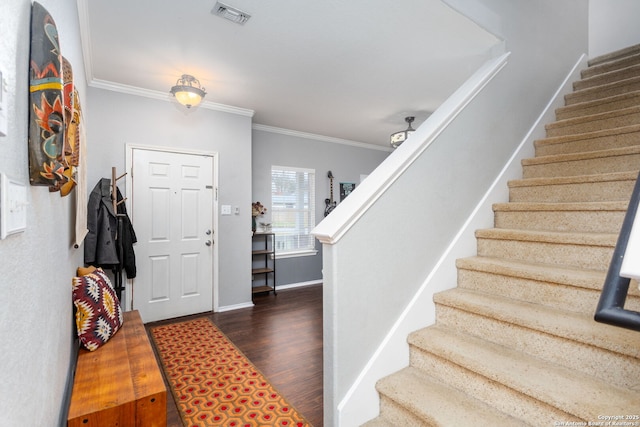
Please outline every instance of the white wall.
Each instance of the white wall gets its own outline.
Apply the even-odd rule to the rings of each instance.
[[[593,57],[601,55],[640,43],[640,26],[638,22],[640,15],[640,2],[636,0],[589,0],[589,56]]]
[[[363,403],[349,393],[398,317],[411,301],[453,239],[460,230],[556,90],[587,48],[587,0],[541,0],[534,2],[503,0],[482,0],[482,7],[468,9],[472,19],[478,15],[479,24],[504,40],[505,47],[511,54],[505,67],[397,180],[388,188],[382,182],[383,193],[343,236],[340,224],[335,226],[336,237],[332,244],[325,244],[324,258],[325,396],[325,424],[330,425],[357,425],[349,415],[363,416],[352,408]],[[374,179],[387,163],[392,163],[417,142],[410,139],[386,160],[368,179]],[[432,290],[455,286],[455,266],[451,262],[448,280],[432,284]],[[434,304],[430,301],[423,309],[425,325],[433,318]],[[437,110],[416,132],[415,138],[440,115]],[[406,347],[398,352],[403,362]]]
[[[214,266],[219,271],[218,296],[217,304],[220,308],[251,304],[251,116],[198,108],[186,114],[184,109],[175,103],[94,88],[89,88],[89,120],[90,126],[88,137],[88,191],[91,191],[101,177],[111,177],[111,167],[116,166],[118,171],[124,171],[126,144],[171,147],[218,152],[219,205],[239,206],[240,215],[219,216],[218,228],[215,232],[215,241],[218,246],[219,264]],[[123,186],[119,184],[121,191],[126,195]],[[135,217],[133,223],[135,229]]]
[[[2,372],[0,383],[0,426],[12,427],[25,424],[43,426],[56,426],[64,410],[63,401],[72,352],[73,328],[71,294],[71,279],[82,260],[82,249],[72,249],[75,192],[63,199],[59,193],[50,193],[47,187],[28,187],[27,231],[0,241],[0,351],[2,355]],[[28,76],[31,2],[27,0],[3,0],[0,16],[0,68],[3,72],[8,88],[8,136],[0,138],[0,170],[28,185],[27,131],[28,127]],[[75,81],[85,106],[86,90],[75,0],[39,0],[56,21],[62,54],[69,59],[74,69]]]

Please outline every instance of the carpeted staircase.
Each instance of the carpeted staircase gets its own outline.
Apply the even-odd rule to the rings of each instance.
[[[627,206],[640,166],[640,45],[591,60],[580,81],[574,83],[574,92],[565,97],[566,106],[556,110],[556,121],[547,125],[547,137],[535,142],[536,157],[522,161],[523,178],[509,183],[510,202],[494,206],[496,228],[476,231],[477,256],[457,261],[459,287],[434,295],[438,316],[435,325],[410,334],[410,366],[378,382],[377,387],[381,400],[380,416],[365,426],[538,426],[606,424],[607,416],[632,416],[617,422],[639,423],[640,408],[640,333],[594,322],[593,317]],[[640,311],[640,292],[633,282],[625,308]]]

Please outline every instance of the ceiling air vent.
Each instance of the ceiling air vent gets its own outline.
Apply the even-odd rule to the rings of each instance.
[[[245,12],[222,3],[218,1],[214,6],[211,13],[238,24],[243,24],[248,21],[251,16]]]

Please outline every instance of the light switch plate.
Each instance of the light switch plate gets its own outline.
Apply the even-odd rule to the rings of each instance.
[[[224,215],[231,215],[231,205],[222,205],[221,208],[221,214]]]
[[[10,178],[4,173],[0,173],[0,239],[3,239],[12,234],[23,232],[26,228],[27,192],[27,186],[19,181]]]

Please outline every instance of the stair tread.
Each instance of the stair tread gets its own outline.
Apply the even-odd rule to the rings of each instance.
[[[621,156],[640,153],[640,145],[633,146],[601,150],[576,153],[562,154],[556,154],[523,159],[521,163],[524,166],[573,161],[595,159],[607,157]]]
[[[631,56],[635,56],[640,54],[640,44],[637,44],[620,49],[601,55],[595,57],[588,60],[588,64],[589,68],[591,68],[608,63],[615,62],[619,61]]]
[[[460,391],[442,384],[419,369],[412,367],[408,367],[380,380],[377,385],[378,390],[397,403],[405,407],[429,423],[437,425],[448,425],[455,419],[455,426],[470,426],[485,425],[510,427],[517,423],[516,419]]]
[[[576,117],[558,120],[545,125],[545,129],[549,130],[587,123],[614,118],[637,113],[640,112],[640,106],[633,106],[619,109]]]
[[[593,321],[593,313],[587,314],[558,309],[534,303],[516,300],[501,296],[478,291],[460,288],[456,288],[433,295],[436,304],[441,304],[531,329],[578,342],[599,347],[640,359],[640,349],[637,345],[637,332],[613,327]]]
[[[565,100],[570,102],[572,100],[576,98],[580,98],[586,95],[591,94],[596,94],[599,92],[606,92],[607,90],[618,89],[628,85],[632,85],[636,83],[640,82],[640,76],[637,76],[615,81],[614,82],[603,84],[598,86],[575,90],[565,96]]]
[[[552,211],[550,212],[569,211],[626,211],[628,206],[628,201],[598,201],[596,202],[519,202],[497,203],[493,204],[493,211],[508,212]]]
[[[633,64],[624,66],[611,70],[603,71],[594,75],[586,76],[588,77],[582,76],[582,79],[574,83],[574,88],[578,89],[582,87],[590,87],[598,85],[602,81],[614,81],[618,80],[623,76],[634,73],[640,74],[640,64],[635,63]]]
[[[568,135],[548,137],[535,140],[533,144],[537,147],[544,145],[560,144],[569,142],[586,140],[605,137],[608,136],[614,136],[633,133],[640,132],[640,125],[630,125],[600,130],[581,133],[577,133]]]
[[[609,61],[596,64],[582,70],[580,74],[582,78],[588,78],[612,71],[628,67],[628,66],[636,64],[640,62],[640,53],[636,51]]]
[[[456,266],[463,269],[486,272],[497,274],[513,276],[552,283],[598,290],[602,288],[606,276],[606,272],[601,270],[592,270],[581,268],[527,262],[489,257],[474,256],[456,260]]]
[[[616,172],[586,175],[580,175],[568,176],[535,178],[517,179],[508,182],[508,187],[517,187],[538,186],[557,185],[581,183],[608,182],[612,181],[631,180],[635,181],[640,171],[626,171],[622,172]]]
[[[626,390],[569,369],[556,365],[497,344],[473,337],[446,327],[435,325],[413,333],[409,337],[410,344],[443,358],[483,376],[533,398],[546,403],[575,416],[587,420],[597,420],[599,415],[613,413],[629,413],[630,408],[640,408],[640,395],[635,390]]]
[[[550,243],[603,246],[615,246],[617,239],[617,234],[611,233],[594,233],[555,231],[527,230],[519,229],[495,228],[489,229],[482,229],[476,230],[475,234],[477,238],[488,238],[502,240],[531,241]]]
[[[636,124],[640,119],[640,107],[638,105],[612,111],[598,112],[593,112],[593,114],[570,118],[561,119],[547,124],[545,127],[547,137],[581,134],[609,129],[615,129]]]
[[[629,99],[640,98],[640,90],[636,90],[634,91],[630,91],[626,93],[606,97],[599,99],[580,102],[569,105],[558,107],[555,111],[557,115],[569,112],[575,112],[581,110],[592,108],[609,104],[614,104]]]
[[[601,290],[606,277],[607,271],[581,268],[564,265],[543,264],[516,260],[479,256],[456,259],[456,268],[512,276],[546,282],[597,290]],[[629,295],[640,296],[640,289],[635,281],[631,281],[629,289]]]

